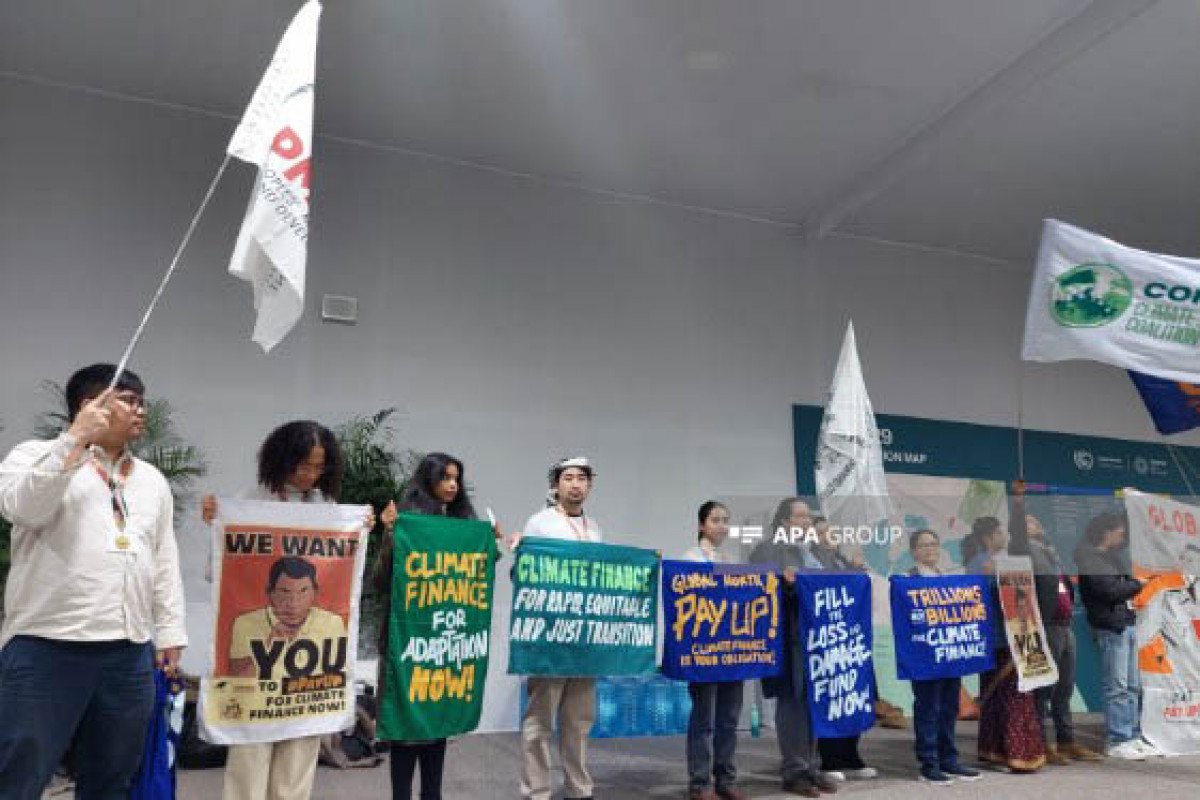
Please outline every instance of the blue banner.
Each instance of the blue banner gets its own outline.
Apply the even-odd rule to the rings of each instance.
[[[868,730],[874,723],[874,696],[870,580],[868,575],[814,572],[797,574],[796,587],[800,605],[800,627],[805,657],[804,669],[815,738],[834,738],[853,736]]]
[[[700,682],[736,681],[776,676],[782,668],[782,637],[779,580],[774,571],[764,571],[762,564],[753,567],[684,561],[663,561],[662,566],[662,590],[665,626],[662,669],[664,675],[672,679]]]
[[[1158,431],[1167,435],[1182,432],[1200,426],[1200,386],[1161,378],[1132,371],[1129,371],[1129,375],[1139,392]]]
[[[993,668],[994,658],[991,650],[992,628],[997,618],[992,607],[985,576],[968,576],[914,577],[896,576],[891,577],[890,595],[898,677],[903,680],[930,680],[975,674]]]

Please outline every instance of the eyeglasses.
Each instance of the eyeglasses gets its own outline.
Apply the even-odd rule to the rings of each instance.
[[[125,391],[112,395],[113,398],[126,405],[136,409],[146,409],[146,402],[144,397],[132,391]]]

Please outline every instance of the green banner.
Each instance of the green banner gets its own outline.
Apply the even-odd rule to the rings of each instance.
[[[402,513],[395,524],[392,592],[382,705],[380,709],[378,738],[388,740],[431,740],[471,732],[479,723],[487,674],[496,547],[491,525],[480,521]]]
[[[543,538],[527,538],[519,547],[513,568],[513,603],[511,619],[509,673],[548,676],[607,676],[649,673],[656,668],[657,606],[660,559],[656,552],[639,548]]]

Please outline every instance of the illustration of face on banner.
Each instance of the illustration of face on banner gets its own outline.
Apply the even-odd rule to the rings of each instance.
[[[709,682],[749,680],[777,675],[782,667],[782,633],[781,629],[779,579],[774,572],[750,567],[679,561],[664,561],[662,587],[665,624],[662,670],[666,677],[678,680]]]
[[[796,576],[796,587],[800,605],[800,628],[806,660],[805,672],[814,736],[819,738],[855,736],[874,725],[871,601],[871,582],[866,574],[817,573],[801,573]]]
[[[1018,686],[1022,692],[1056,684],[1059,677],[1057,667],[1049,650],[1037,600],[1031,559],[1027,557],[1010,557],[996,557],[996,576],[998,584],[1007,641],[1018,673]]]
[[[362,526],[368,510],[363,507],[221,499],[221,524],[213,528],[218,556],[214,587],[216,612],[212,676],[204,681],[202,707],[206,738],[221,743],[267,741],[340,729],[353,717],[352,670],[356,657],[358,597],[365,551]]]
[[[991,609],[984,576],[907,577],[894,575],[891,579],[891,597],[898,677],[902,680],[931,680],[976,674],[994,668],[994,658],[991,646],[993,635],[994,613]]]
[[[379,720],[379,737],[390,740],[432,740],[467,733],[479,724],[489,659],[492,594],[494,582],[495,542],[491,525],[479,521],[405,513],[399,515],[394,532],[392,595],[384,690]]]
[[[656,654],[659,557],[654,551],[622,546],[528,537],[519,547],[513,568],[513,601],[511,617],[509,673],[553,676],[622,675],[641,674],[654,671]]]

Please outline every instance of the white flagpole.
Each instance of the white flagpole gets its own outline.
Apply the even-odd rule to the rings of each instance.
[[[231,156],[226,153],[186,231],[172,258],[171,262],[125,350],[119,362],[108,389],[115,388],[135,348],[138,343],[151,316],[167,285],[173,276],[181,257],[227,166]]]
[[[1023,384],[1025,367],[1023,359],[1018,361],[1017,392],[1018,462],[1018,476],[1021,481],[1025,481],[1024,436],[1025,432],[1024,419],[1024,397]]]

